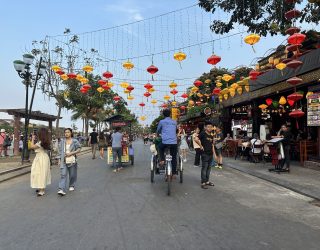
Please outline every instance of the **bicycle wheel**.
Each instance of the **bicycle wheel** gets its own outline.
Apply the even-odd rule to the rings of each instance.
[[[151,183],[154,183],[154,177],[156,165],[156,161],[155,158],[157,157],[153,156],[152,159],[151,164],[152,164],[150,172]]]
[[[167,195],[170,196],[171,194],[171,179],[172,179],[170,175],[168,175],[167,178]]]

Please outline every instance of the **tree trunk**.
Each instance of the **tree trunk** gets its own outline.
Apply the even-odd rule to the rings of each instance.
[[[89,119],[87,118],[85,118],[85,134],[86,138],[88,135],[89,123]]]
[[[58,112],[57,117],[58,117],[56,121],[56,136],[60,136],[59,126],[60,118],[59,118],[61,114],[62,107],[59,105],[58,108]]]
[[[82,135],[84,135],[85,127],[85,120],[82,116]]]

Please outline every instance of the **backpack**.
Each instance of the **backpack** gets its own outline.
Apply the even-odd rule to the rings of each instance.
[[[12,146],[11,145],[11,141],[9,137],[10,136],[6,136],[6,138],[4,140],[3,146],[6,147]]]

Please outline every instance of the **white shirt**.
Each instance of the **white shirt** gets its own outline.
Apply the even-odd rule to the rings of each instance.
[[[262,148],[257,148],[254,146],[258,145],[262,145],[262,141],[259,139],[252,139],[251,142],[252,148],[252,152],[256,154],[260,154],[262,150]]]

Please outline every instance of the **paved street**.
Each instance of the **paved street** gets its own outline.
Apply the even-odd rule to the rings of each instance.
[[[162,176],[157,176],[155,184],[151,184],[149,167],[150,157],[149,147],[139,142],[134,144],[136,157],[135,167],[126,167],[121,173],[114,174],[101,159],[92,160],[89,154],[79,157],[78,187],[74,193],[69,193],[64,197],[58,197],[56,193],[59,176],[57,167],[52,171],[53,183],[48,189],[45,197],[37,198],[29,187],[29,174],[0,184],[0,249],[9,250],[30,249],[34,250],[59,249],[81,249],[85,250],[122,249],[265,249],[320,249],[320,207],[309,204],[311,199],[270,183],[228,168],[213,171],[212,177],[216,186],[207,190],[200,189],[200,168],[193,168],[191,158],[185,168],[185,182],[181,185],[177,180],[173,184],[171,197],[166,196],[166,187]]]

